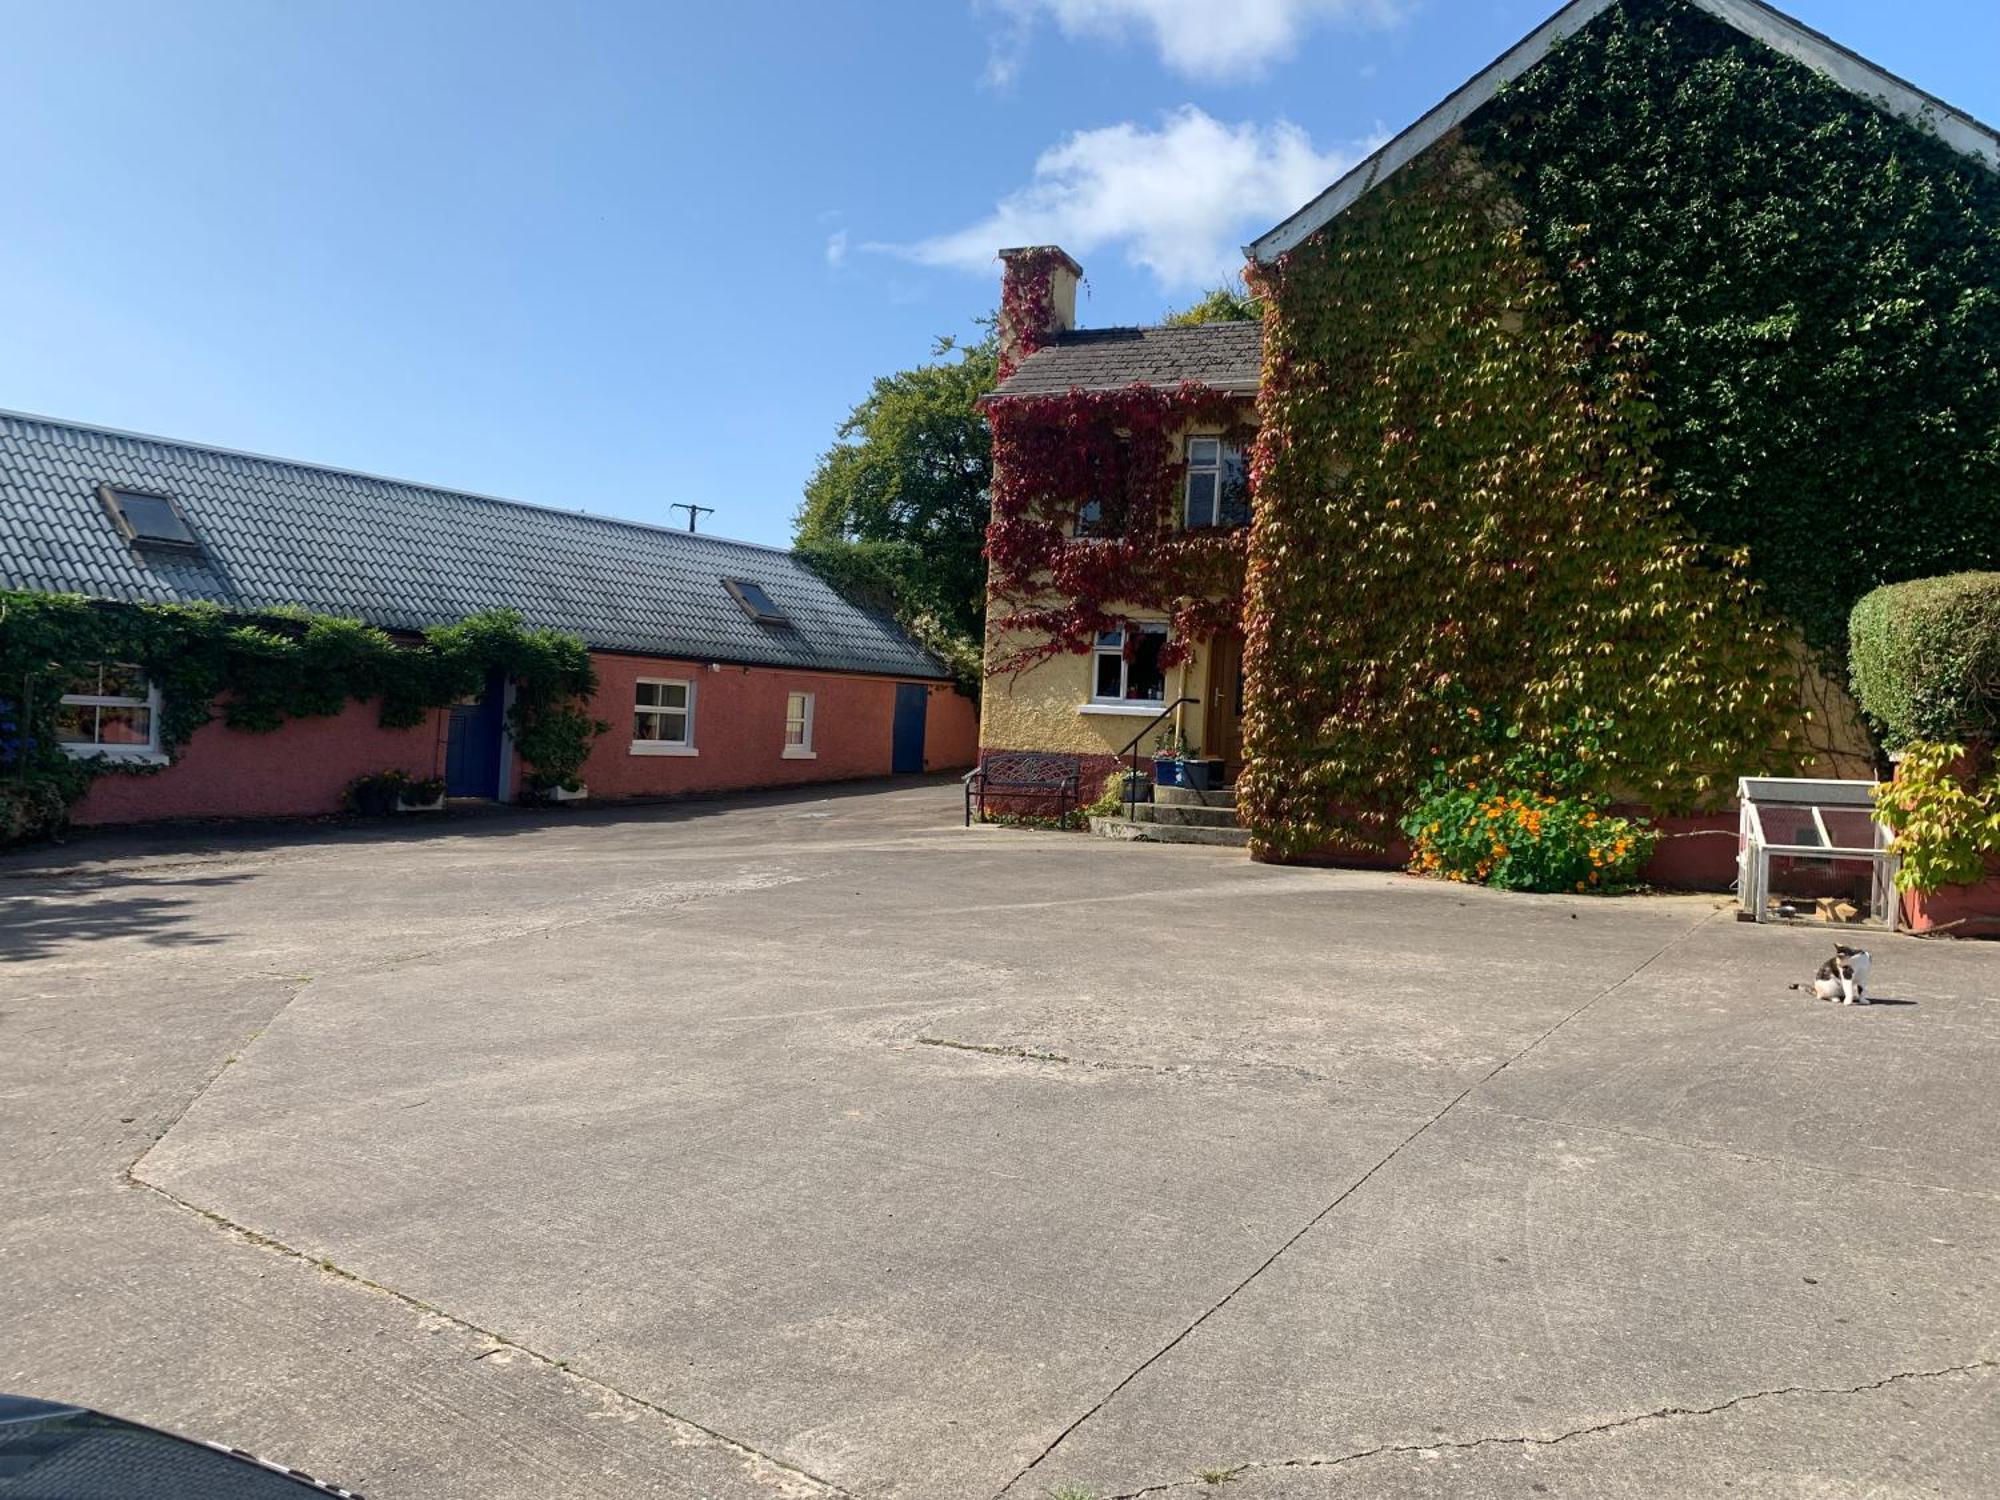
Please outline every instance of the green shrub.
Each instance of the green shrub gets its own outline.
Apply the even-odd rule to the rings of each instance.
[[[0,846],[26,840],[48,837],[61,831],[68,819],[69,801],[61,787],[50,779],[0,779]]]
[[[1989,752],[1969,754],[1965,746],[1955,743],[1914,742],[1907,745],[1896,780],[1875,788],[1878,815],[1893,830],[1899,862],[1895,882],[1902,891],[1931,892],[1943,886],[1977,883],[1985,876],[1990,861],[2000,857],[2000,773]]]
[[[1892,750],[1920,741],[1945,742],[1992,739],[2000,728],[2000,572],[1968,572],[1879,587],[1860,600],[1850,616],[1851,681],[1856,698]]]
[[[1450,768],[1440,767],[1400,823],[1411,845],[1409,868],[1416,873],[1504,889],[1539,892],[1607,892],[1631,888],[1656,845],[1657,835],[1649,825],[1606,812],[1608,797],[1590,789],[1600,775],[1603,725],[1580,719],[1566,727],[1563,738],[1524,741],[1519,725],[1507,729],[1501,743],[1513,747],[1505,755],[1491,750]],[[1468,716],[1476,726],[1481,718],[1475,711]]]

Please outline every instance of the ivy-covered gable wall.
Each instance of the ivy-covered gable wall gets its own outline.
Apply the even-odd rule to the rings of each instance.
[[[1879,583],[2000,564],[2000,173],[1680,0],[1624,0],[1566,43],[1472,121],[1467,140],[1521,206],[1527,242],[1557,281],[1567,308],[1594,331],[1644,334],[1648,392],[1660,411],[1655,447],[1677,506],[1706,539],[1748,549],[1748,569],[1816,650],[1841,658],[1852,605]]]
[[[1556,741],[1587,724],[1604,780],[1672,805],[1699,798],[1750,744],[1780,745],[1795,696],[1777,623],[1760,614],[1734,560],[1697,544],[1668,506],[1652,447],[1654,418],[1638,351],[1623,339],[1603,339],[1569,315],[1492,179],[1453,139],[1300,246],[1261,280],[1270,308],[1246,616],[1248,770],[1240,802],[1261,845],[1275,854],[1303,855],[1335,839],[1375,839],[1438,766],[1475,770],[1502,751],[1506,730]]]
[[[1737,772],[1792,770],[1807,739],[1794,643],[1800,636],[1837,668],[1848,607],[1876,582],[1993,561],[2000,538],[2000,189],[1987,169],[1676,0],[1625,0],[1568,40],[1467,124],[1259,274],[1268,309],[1248,581],[1247,819],[1266,851],[1300,855],[1339,837],[1378,836],[1429,775],[1477,772],[1517,740],[1590,745],[1601,789],[1681,808],[1725,788]]]

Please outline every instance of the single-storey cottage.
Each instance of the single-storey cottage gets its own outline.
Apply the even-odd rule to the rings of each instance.
[[[515,610],[527,625],[570,633],[588,646],[597,684],[587,712],[611,727],[595,737],[580,776],[592,798],[645,798],[958,768],[973,762],[977,712],[939,663],[887,618],[852,604],[784,549],[32,415],[0,412],[0,589],[145,604],[209,603],[252,619],[286,611],[359,620],[402,639],[493,609]],[[524,766],[510,736],[511,682],[500,671],[464,702],[427,711],[415,727],[385,728],[369,703],[353,702],[257,734],[206,721],[175,755],[160,740],[165,707],[156,684],[110,660],[70,675],[55,724],[65,754],[161,768],[153,775],[99,775],[72,814],[76,822],[101,824],[173,817],[304,815],[335,811],[353,779],[390,769],[446,781],[450,796],[510,800],[522,794]]]

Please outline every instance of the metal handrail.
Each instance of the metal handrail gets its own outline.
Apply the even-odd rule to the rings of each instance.
[[[1200,704],[1199,697],[1183,695],[1165,708],[1145,725],[1118,754],[1122,756],[1129,755],[1130,761],[1125,783],[1126,798],[1128,806],[1128,821],[1136,822],[1138,760],[1137,747],[1153,729],[1183,706]]]

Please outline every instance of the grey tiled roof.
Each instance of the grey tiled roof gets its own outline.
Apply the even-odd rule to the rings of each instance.
[[[1121,389],[1136,384],[1169,387],[1195,381],[1219,390],[1255,394],[1261,373],[1262,326],[1255,322],[1218,322],[1184,326],[1074,330],[1060,334],[1054,342],[1028,356],[993,393],[999,397],[1061,394],[1072,389],[1095,390]]]
[[[0,585],[142,602],[211,601],[246,612],[286,605],[362,619],[385,629],[412,630],[499,606],[517,609],[529,623],[573,632],[594,647],[676,657],[937,679],[947,674],[891,620],[851,605],[786,550],[16,413],[0,412]],[[125,542],[97,498],[102,483],[172,495],[202,542],[199,559]],[[724,588],[723,577],[754,579],[786,611],[793,627],[754,624]]]

